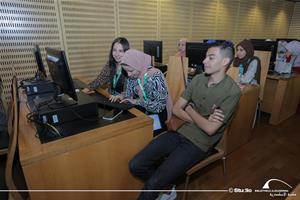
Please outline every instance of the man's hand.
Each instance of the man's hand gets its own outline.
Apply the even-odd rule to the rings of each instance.
[[[222,123],[224,121],[224,117],[225,117],[222,110],[220,109],[214,109],[214,112],[209,116],[208,120],[212,122],[218,122]]]

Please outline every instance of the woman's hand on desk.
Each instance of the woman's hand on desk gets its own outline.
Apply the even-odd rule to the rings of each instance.
[[[136,105],[137,103],[137,99],[131,99],[128,98],[121,100],[120,103],[128,103]]]
[[[95,91],[88,88],[84,88],[83,90],[82,88],[82,92],[89,95],[92,94],[96,93],[95,92]]]
[[[110,95],[109,100],[112,102],[119,102],[123,100],[121,99],[125,98],[121,95]]]

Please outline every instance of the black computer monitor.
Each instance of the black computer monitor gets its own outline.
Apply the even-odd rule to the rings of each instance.
[[[33,51],[37,65],[38,69],[36,74],[35,77],[36,80],[42,80],[46,78],[47,77],[46,72],[42,59],[40,50],[39,45],[35,45],[35,48],[34,46]]]
[[[276,60],[277,52],[277,42],[275,41],[252,41],[251,39],[252,45],[253,43],[254,50],[261,51],[270,51],[271,53],[270,63],[269,66],[269,70],[274,70]]]
[[[266,41],[266,39],[250,39],[251,42],[262,42]]]
[[[151,56],[154,56],[155,60],[155,62],[160,63],[162,63],[163,59],[163,52],[162,54],[163,48],[163,42],[161,41],[148,40],[144,40],[143,43],[144,53],[145,53]]]
[[[226,41],[227,40],[222,40],[208,39],[204,39],[203,42],[206,43],[210,43],[208,44],[215,43],[222,43]]]
[[[211,45],[206,43],[192,42],[187,42],[186,45],[186,57],[188,57],[188,62],[189,62],[188,66],[192,68],[196,68],[196,71],[199,72],[203,72],[203,62],[206,57],[206,53],[208,49],[210,46]]]
[[[70,97],[75,101],[78,101],[78,99],[74,86],[72,78],[70,72],[67,60],[65,54],[65,52],[61,50],[57,50],[49,48],[46,48],[46,59],[48,66],[50,74],[54,83],[57,87],[58,89],[58,93],[57,97],[62,97],[62,94],[66,94]],[[75,104],[74,103],[68,100],[63,102],[64,99],[56,98],[59,100],[57,101],[62,100],[61,104],[60,106],[62,107]]]

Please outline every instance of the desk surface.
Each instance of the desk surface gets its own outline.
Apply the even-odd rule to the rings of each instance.
[[[266,76],[268,77],[267,78],[271,79],[282,80],[286,80],[297,77],[298,76],[300,75],[294,74],[280,74],[282,75],[276,74],[270,74]]]
[[[20,160],[24,174],[28,189],[40,189],[44,190],[53,189],[59,190],[102,189],[141,189],[142,183],[131,175],[128,169],[128,163],[134,156],[152,140],[153,128],[153,120],[134,108],[129,111],[137,117],[88,131],[61,139],[42,144],[39,139],[35,136],[36,133],[34,124],[30,123],[26,120],[26,115],[29,111],[25,103],[25,98],[20,98],[20,104],[19,137],[18,141]],[[61,193],[48,193],[46,194],[33,192],[29,194],[31,199],[131,199],[135,199],[139,193],[114,193],[110,192],[88,193],[70,193],[65,192]]]
[[[273,125],[276,125],[280,123],[291,116],[296,113],[296,112],[300,97],[300,74],[293,74],[289,76],[268,75],[265,86],[264,92],[264,96],[261,107],[262,111],[272,114],[270,118],[269,123]]]
[[[35,136],[36,132],[35,125],[31,123],[26,120],[26,115],[29,111],[25,104],[25,100],[20,100],[23,102],[20,106],[19,139],[19,144],[20,160],[22,165],[24,165],[41,160],[53,155],[59,154],[84,146],[99,142],[99,141],[108,139],[116,136],[133,130],[145,123],[151,123],[151,119],[150,119],[141,112],[134,108],[129,111],[138,117],[120,122],[115,126],[114,124],[99,128],[87,131],[71,136],[43,144],[41,144],[40,140]],[[98,132],[102,132],[102,134],[98,134]]]
[[[284,200],[297,200],[298,199],[299,200],[300,198],[300,182],[294,189],[291,193],[290,191],[291,196],[288,197]]]

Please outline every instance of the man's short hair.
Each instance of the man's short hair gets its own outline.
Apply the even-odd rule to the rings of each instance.
[[[223,42],[218,42],[212,43],[209,47],[209,48],[216,47],[220,49],[220,51],[221,55],[230,59],[230,62],[229,62],[227,67],[229,67],[231,64],[234,58],[235,53],[234,44],[230,41],[225,41]]]

